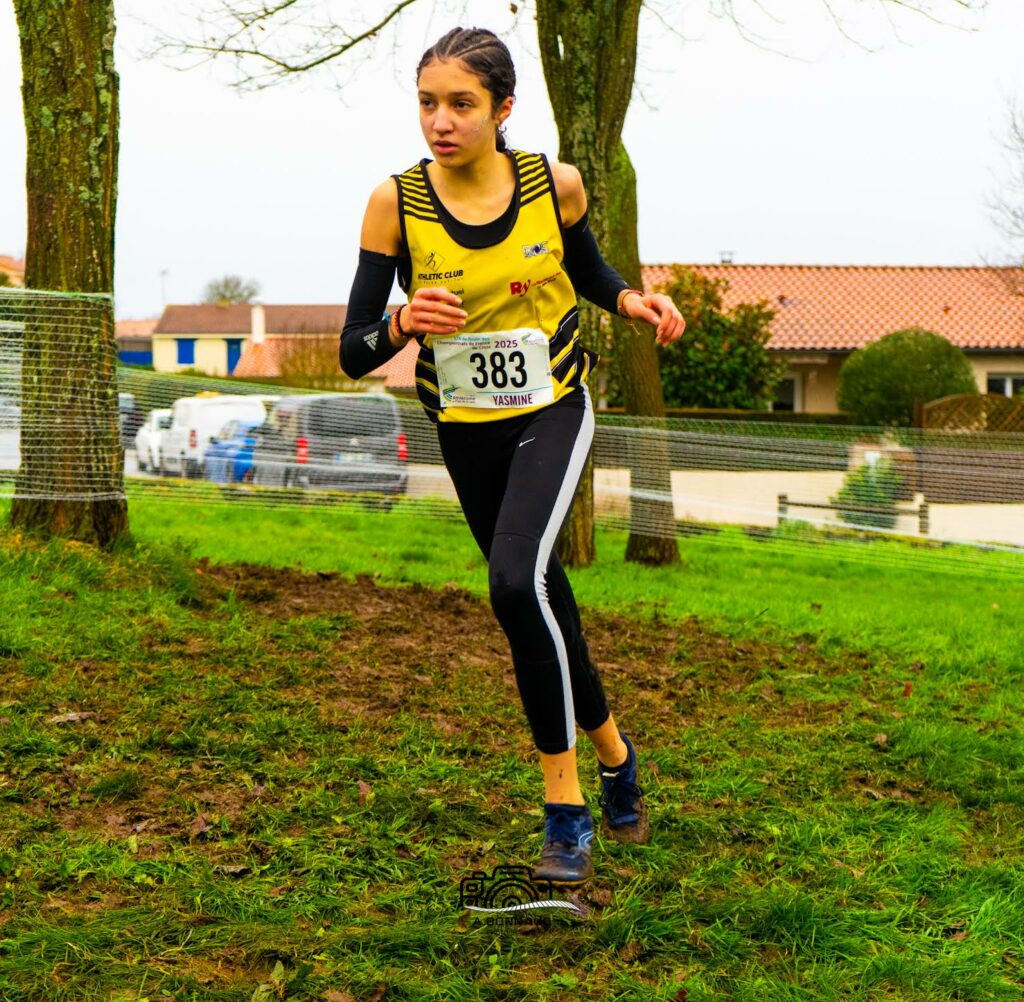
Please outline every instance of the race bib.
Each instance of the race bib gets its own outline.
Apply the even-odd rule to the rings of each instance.
[[[493,333],[477,333],[433,338],[433,347],[442,409],[452,406],[489,408],[527,407],[554,402],[554,389],[550,368],[549,343],[543,331],[524,328]]]

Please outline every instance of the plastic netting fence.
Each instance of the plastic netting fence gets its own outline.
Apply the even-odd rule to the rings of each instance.
[[[442,462],[433,426],[415,401],[370,393],[327,393],[118,366],[115,381],[98,381],[92,373],[113,365],[110,300],[0,290],[0,496],[103,498],[121,492],[130,499],[269,507],[362,505],[383,509],[396,505],[433,517],[460,518],[455,493]],[[891,559],[914,560],[925,549],[946,548],[950,561],[975,562],[983,551],[1001,551],[1005,566],[1024,567],[1024,435],[696,419],[644,419],[599,414],[593,451],[595,516],[599,524],[649,535],[721,533],[785,545],[865,543],[893,537],[915,545],[885,548]]]

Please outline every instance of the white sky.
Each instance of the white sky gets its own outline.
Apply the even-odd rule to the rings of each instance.
[[[756,17],[755,0],[736,0],[746,20],[787,57],[746,42],[731,23],[706,13],[713,0],[659,0],[661,15],[686,37],[679,38],[651,13],[642,20],[638,86],[624,134],[639,177],[640,247],[643,262],[713,262],[730,249],[737,263],[852,264],[974,264],[997,259],[1002,245],[986,204],[1001,175],[1010,98],[1024,99],[1024,1],[992,0],[980,15],[958,14],[953,0],[932,0],[932,8],[960,26],[940,25],[888,6],[902,40],[889,27],[876,0],[832,0],[850,16],[849,27],[873,52],[846,41],[827,19],[823,0],[774,0],[774,9],[803,10],[782,24]],[[485,25],[507,36],[519,76],[517,104],[507,126],[512,146],[557,155],[557,137],[537,55],[531,4],[522,2],[517,25],[506,1],[470,0],[429,19],[431,0],[414,7],[396,33],[339,91],[331,74],[243,96],[227,87],[231,70],[206,66],[184,72],[142,54],[153,33],[135,19],[153,10],[152,0],[119,0],[118,8],[122,114],[116,286],[118,318],[156,316],[165,302],[196,302],[206,281],[230,272],[261,282],[263,302],[346,302],[354,272],[361,219],[371,187],[429,153],[419,132],[413,73],[422,50],[455,23]],[[22,255],[25,242],[24,159],[17,38],[11,3],[0,4],[0,253]],[[184,0],[165,0],[160,23],[183,32],[191,22]]]

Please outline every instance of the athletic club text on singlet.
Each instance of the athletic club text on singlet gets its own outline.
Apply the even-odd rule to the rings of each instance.
[[[586,379],[595,356],[582,348],[578,337],[577,302],[574,288],[562,267],[563,245],[553,180],[546,156],[510,150],[516,172],[514,197],[503,217],[482,226],[467,225],[452,217],[435,193],[426,171],[427,158],[395,178],[398,185],[402,236],[409,255],[409,273],[402,285],[410,300],[418,288],[443,286],[460,297],[468,318],[457,336],[421,336],[415,375],[419,401],[441,421],[490,421],[538,409],[564,396]]]

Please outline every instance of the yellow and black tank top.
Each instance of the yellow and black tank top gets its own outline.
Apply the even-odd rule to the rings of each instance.
[[[586,379],[596,356],[582,348],[578,335],[577,298],[569,277],[562,267],[564,250],[554,182],[546,156],[509,150],[515,166],[515,192],[504,215],[486,225],[467,225],[451,215],[436,194],[426,170],[428,158],[395,177],[398,186],[401,229],[408,259],[399,270],[399,283],[410,299],[418,288],[443,286],[461,297],[467,320],[459,335],[529,329],[542,332],[547,341],[551,386],[541,403],[532,403],[530,394],[517,394],[511,385],[508,393],[494,395],[490,406],[461,406],[439,382],[434,346],[443,336],[422,336],[415,371],[417,394],[425,409],[442,422],[477,422],[501,419],[539,409],[569,393]]]

